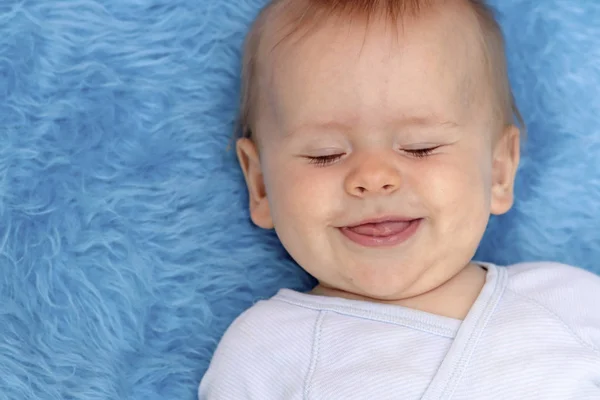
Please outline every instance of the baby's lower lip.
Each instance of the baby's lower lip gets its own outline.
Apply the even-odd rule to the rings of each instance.
[[[365,247],[389,247],[397,245],[404,242],[414,235],[421,224],[422,219],[416,219],[400,224],[399,223],[393,224],[386,223],[376,224],[365,224],[364,226],[352,227],[343,227],[339,229],[342,234],[353,242]]]

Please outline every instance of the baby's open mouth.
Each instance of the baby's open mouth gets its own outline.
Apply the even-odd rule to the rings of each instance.
[[[339,228],[343,235],[352,241],[360,245],[368,247],[393,246],[402,243],[411,237],[417,230],[422,219],[410,219],[400,218],[383,219],[372,221],[368,221],[354,225]]]
[[[368,223],[355,226],[344,228],[354,232],[358,234],[366,236],[381,237],[391,236],[392,235],[397,234],[403,231],[410,225],[411,221],[386,221],[388,222]]]

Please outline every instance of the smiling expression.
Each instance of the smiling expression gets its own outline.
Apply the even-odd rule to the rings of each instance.
[[[319,280],[322,286],[371,298],[391,300],[416,296],[440,286],[468,265],[484,233],[490,214],[507,212],[512,203],[512,185],[516,161],[509,150],[514,148],[518,135],[500,132],[495,121],[481,56],[479,34],[469,16],[445,11],[409,21],[401,29],[384,22],[366,27],[342,22],[326,24],[292,45],[283,46],[274,53],[271,67],[261,75],[261,109],[254,128],[258,142],[243,138],[238,144],[238,153],[250,190],[252,218],[257,225],[275,230],[283,245],[300,266]]]

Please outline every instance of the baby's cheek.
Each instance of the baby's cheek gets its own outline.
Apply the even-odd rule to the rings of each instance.
[[[460,226],[473,228],[480,225],[480,219],[484,217],[487,208],[485,183],[481,174],[474,165],[469,166],[461,163],[446,163],[443,167],[431,170],[426,179],[422,179],[422,188],[426,193],[428,208],[436,224],[440,224],[443,231],[456,233]]]
[[[444,163],[428,170],[426,174],[419,179],[419,184],[427,194],[426,196],[430,205],[435,213],[443,213],[450,209],[455,209],[461,206],[465,198],[475,185],[473,179],[466,174],[463,168],[451,163]]]
[[[329,208],[334,195],[332,192],[332,185],[321,177],[316,177],[312,174],[306,174],[298,177],[293,181],[293,189],[289,192],[290,202],[294,203],[300,215],[309,218],[321,218],[325,210]]]
[[[289,218],[297,219],[304,218],[310,219],[323,205],[327,203],[327,196],[328,187],[322,180],[315,176],[306,168],[294,168],[282,166],[277,172],[273,187],[272,208],[277,209],[279,214],[284,214]]]

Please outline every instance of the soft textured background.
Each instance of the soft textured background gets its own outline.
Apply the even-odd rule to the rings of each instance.
[[[306,288],[312,283],[281,251],[273,235],[253,228],[247,219],[245,191],[232,153],[226,150],[237,105],[238,69],[243,34],[265,0],[1,0],[0,13],[0,399],[192,399],[217,342],[229,322],[258,298],[272,295],[279,287]],[[492,222],[477,258],[502,263],[539,259],[561,261],[600,273],[600,2],[593,0],[495,0],[508,38],[511,72],[517,97],[530,129],[518,185],[518,202],[512,213]]]

